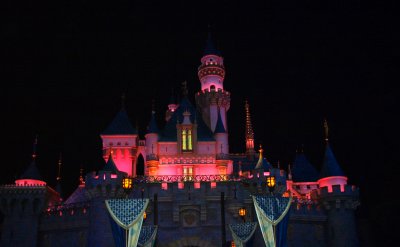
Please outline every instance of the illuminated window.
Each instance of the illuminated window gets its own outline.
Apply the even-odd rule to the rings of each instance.
[[[182,151],[192,151],[193,149],[192,134],[192,130],[190,129],[186,129],[182,130]]]
[[[191,167],[184,167],[183,169],[184,181],[192,181],[193,179],[193,168]]]
[[[192,150],[192,131],[190,130],[188,130],[188,150]]]
[[[182,150],[186,151],[187,149],[187,132],[188,131],[184,130],[182,132]]]

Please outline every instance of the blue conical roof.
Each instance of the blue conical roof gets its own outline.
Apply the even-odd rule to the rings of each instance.
[[[132,126],[126,111],[123,107],[115,117],[111,123],[102,134],[105,135],[122,135],[120,134],[130,135],[137,134],[137,130]]]
[[[323,164],[320,175],[320,178],[322,178],[334,176],[345,176],[344,172],[343,172],[338,163],[329,144],[327,144],[326,147]]]
[[[304,153],[300,152],[302,153],[297,153],[293,166],[292,171],[292,175],[293,181],[298,182],[313,182],[318,180],[318,173],[314,166],[309,162]]]
[[[222,119],[220,112],[220,110],[218,110],[218,117],[215,130],[214,133],[226,133],[226,131],[223,124]]]
[[[147,133],[158,133],[159,131],[159,129],[158,129],[155,117],[155,113],[153,110],[151,117],[147,130]]]
[[[221,55],[219,50],[216,49],[213,42],[211,35],[211,33],[209,33],[208,36],[207,43],[206,41],[206,46],[204,50],[204,55],[216,55],[220,56]]]
[[[35,159],[33,159],[29,166],[20,177],[20,179],[29,179],[42,180],[42,178],[38,169],[36,165]]]
[[[261,149],[259,153],[259,158],[256,164],[255,169],[261,169],[261,167],[264,171],[268,171],[273,168],[271,164],[267,161],[267,159],[263,157],[263,150]]]
[[[112,155],[110,154],[107,162],[105,166],[103,167],[102,171],[109,171],[114,174],[117,174],[119,171],[114,162],[112,158]]]
[[[176,123],[182,123],[184,117],[183,114],[186,110],[190,112],[190,121],[193,123],[197,123],[197,141],[215,141],[212,131],[208,127],[204,122],[202,118],[197,116],[202,116],[190,102],[186,96],[180,102],[178,107],[173,114],[167,123],[163,131],[161,136],[160,141],[177,141],[177,132]]]

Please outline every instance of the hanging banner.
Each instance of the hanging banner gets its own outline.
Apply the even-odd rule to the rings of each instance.
[[[246,243],[250,240],[254,233],[257,227],[257,223],[255,222],[246,222],[244,223],[230,224],[229,227],[231,231],[232,236],[234,240],[235,244],[236,247],[244,247]]]
[[[286,241],[276,241],[275,235],[282,236],[281,231],[287,231],[281,227],[277,228],[275,226],[279,224],[289,211],[291,205],[292,197],[287,197],[267,195],[265,196],[253,196],[253,200],[261,230],[265,243],[267,247],[284,247],[276,245],[279,243],[281,244]],[[280,232],[276,233],[276,228]]]
[[[125,238],[125,247],[136,247],[137,245],[143,221],[143,216],[149,202],[149,199],[113,199],[105,201],[107,209],[111,217],[118,225],[124,229],[127,236]],[[113,237],[118,237],[117,235]]]
[[[153,247],[156,239],[156,236],[158,227],[156,226],[142,226],[142,227],[139,238],[138,245],[138,246],[143,247]]]

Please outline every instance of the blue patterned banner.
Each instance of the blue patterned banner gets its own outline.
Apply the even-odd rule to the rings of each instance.
[[[248,242],[253,235],[257,227],[257,223],[255,222],[245,222],[247,223],[230,224],[229,227],[231,231],[235,244],[236,247],[241,247],[245,246],[246,242]]]
[[[143,216],[149,202],[149,199],[112,199],[105,201],[108,211],[113,220],[121,227],[125,230],[128,236],[124,239],[126,240],[125,247],[136,247],[137,245],[143,220]]]
[[[253,200],[256,211],[257,216],[263,236],[265,243],[267,247],[284,247],[282,246],[277,246],[278,243],[284,243],[281,241],[276,241],[276,233],[280,236],[283,235],[275,232],[275,226],[279,224],[289,211],[292,199],[292,197],[285,197],[268,195],[266,196],[253,196]],[[279,226],[278,231],[286,230]]]
[[[142,226],[142,227],[139,238],[138,245],[138,246],[143,247],[153,247],[156,239],[156,236],[158,227],[156,226]]]

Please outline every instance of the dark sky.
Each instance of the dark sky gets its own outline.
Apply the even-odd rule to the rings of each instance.
[[[4,70],[3,107],[4,138],[2,183],[11,183],[29,164],[34,135],[39,134],[38,167],[50,185],[55,182],[58,153],[62,152],[64,157],[63,174],[65,192],[70,193],[77,183],[80,165],[87,171],[101,167],[101,142],[99,136],[120,108],[120,95],[126,92],[126,106],[133,123],[143,131],[150,117],[151,103],[154,98],[161,126],[172,87],[177,93],[183,80],[187,80],[191,96],[200,88],[197,73],[210,24],[215,43],[224,56],[226,69],[225,89],[232,93],[232,103],[229,113],[230,145],[232,153],[244,150],[244,100],[249,99],[257,144],[262,143],[269,160],[274,163],[279,160],[284,167],[293,160],[296,147],[304,143],[306,155],[318,169],[321,165],[324,147],[322,122],[325,117],[329,120],[331,145],[342,168],[348,174],[350,183],[361,186],[363,211],[370,212],[370,207],[390,201],[391,192],[381,189],[395,185],[393,171],[399,163],[398,119],[396,87],[389,86],[394,72],[394,46],[397,36],[394,19],[394,8],[389,4],[370,4],[359,1],[259,1],[254,3],[229,1],[154,1],[106,1],[29,1],[17,2],[9,0],[4,9],[2,57]],[[378,175],[379,185],[374,184]]]

